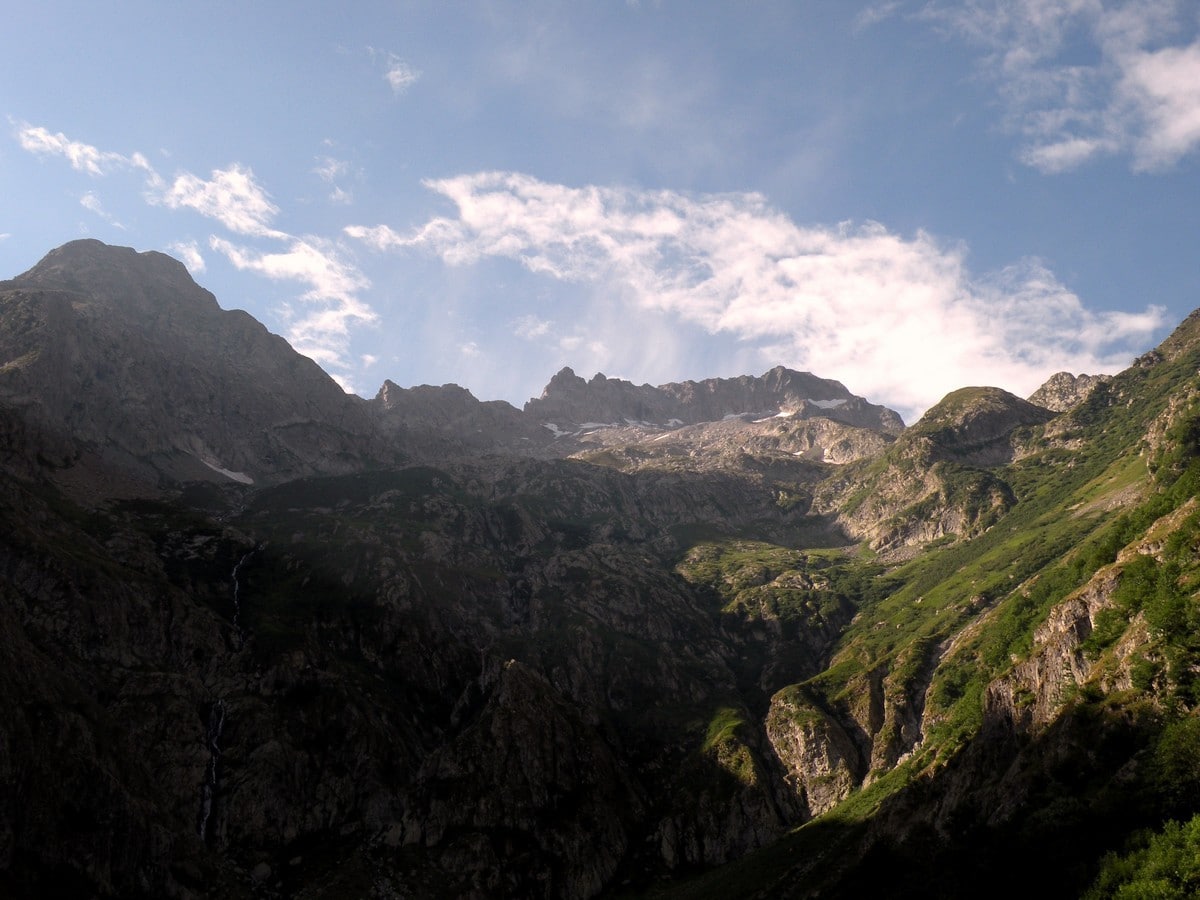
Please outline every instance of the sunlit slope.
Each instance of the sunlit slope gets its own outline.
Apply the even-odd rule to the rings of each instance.
[[[1200,793],[1178,779],[1178,730],[1194,725],[1200,657],[1200,551],[1200,413],[1198,323],[1193,315],[1162,345],[1073,409],[1038,426],[1021,425],[1009,464],[959,470],[1011,492],[1012,503],[984,532],[962,542],[953,534],[927,544],[910,561],[879,571],[823,671],[776,693],[771,714],[790,714],[837,762],[808,791],[837,785],[842,801],[780,844],[683,889],[682,896],[734,896],[763,890],[800,897],[823,886],[822,896],[851,896],[885,878],[918,871],[927,895],[967,888],[963,871],[991,871],[998,889],[1010,881],[1002,861],[1008,851],[1065,854],[1058,881],[1064,890],[1076,890],[1094,876],[1100,855],[1135,827],[1197,812]],[[899,867],[888,876],[856,862],[867,851]],[[1072,849],[1038,841],[1055,829],[1072,828]],[[909,896],[889,881],[889,896]]]

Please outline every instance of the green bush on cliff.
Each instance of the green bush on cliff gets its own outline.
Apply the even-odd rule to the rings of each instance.
[[[1185,823],[1169,821],[1160,833],[1138,832],[1130,842],[1130,849],[1124,854],[1109,854],[1103,860],[1100,874],[1085,896],[1085,900],[1142,900],[1149,898],[1156,900],[1184,900],[1200,895],[1200,815]]]

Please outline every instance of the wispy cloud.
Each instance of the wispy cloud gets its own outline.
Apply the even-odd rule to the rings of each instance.
[[[178,241],[170,243],[167,249],[182,259],[191,274],[195,275],[203,273],[207,266],[196,241],[190,241]]]
[[[104,209],[102,201],[94,191],[88,191],[80,197],[80,205],[118,229],[125,230],[125,226]]]
[[[345,175],[349,170],[349,163],[329,156],[324,156],[317,159],[317,164],[312,171],[323,180],[329,183],[333,183],[340,177]]]
[[[861,10],[854,19],[853,26],[856,31],[864,30],[889,19],[897,15],[902,5],[900,0],[886,0],[869,5]]]
[[[1170,0],[1131,0],[1103,3],[1098,0],[980,0],[969,4],[932,3],[923,14],[985,50],[984,70],[997,86],[1008,108],[1007,125],[1025,139],[1018,156],[1028,165],[1047,173],[1063,172],[1102,156],[1127,155],[1135,172],[1168,169],[1200,146],[1200,20],[1183,13],[1188,4]]]
[[[398,95],[405,92],[421,78],[421,72],[399,56],[394,53],[371,47],[367,47],[368,52],[373,60],[377,62],[382,61],[384,72],[384,79],[390,86],[393,92]]]
[[[434,218],[407,234],[382,226],[350,226],[345,233],[379,250],[416,247],[436,253],[449,265],[468,265],[488,257],[505,257],[555,279],[602,286],[604,294],[631,306],[755,344],[767,365],[780,362],[845,380],[858,392],[887,401],[911,415],[962,384],[989,382],[1027,395],[1059,367],[1091,372],[1118,369],[1163,320],[1163,311],[1152,307],[1139,315],[1093,312],[1037,260],[1025,260],[1001,272],[977,277],[967,269],[965,247],[945,243],[922,231],[905,238],[876,223],[801,227],[754,194],[691,196],[668,191],[642,192],[617,188],[561,186],[516,173],[481,173],[428,182],[429,187],[455,203],[457,215]]]
[[[395,93],[399,94],[404,92],[419,79],[421,73],[402,60],[396,57],[390,57],[388,67],[384,77]]]
[[[227,169],[213,171],[209,180],[185,172],[177,176],[158,198],[170,208],[189,208],[206,217],[216,220],[236,234],[286,239],[286,233],[273,229],[270,224],[279,211],[248,167],[243,167],[235,163]]]
[[[40,156],[62,156],[76,170],[95,176],[102,176],[118,170],[137,168],[149,170],[145,157],[140,154],[126,155],[109,151],[103,151],[91,145],[70,139],[61,132],[53,133],[44,127],[18,121],[15,125],[18,142],[24,150]]]
[[[317,159],[318,164],[312,171],[323,181],[332,186],[328,198],[330,202],[340,205],[350,205],[353,201],[353,194],[336,182],[351,173],[351,166],[349,162],[328,156],[324,156]]]
[[[275,252],[237,245],[214,235],[209,242],[212,249],[223,254],[238,270],[253,271],[272,280],[296,281],[309,287],[300,298],[305,304],[303,313],[286,310],[287,326],[285,336],[298,351],[322,364],[338,369],[348,369],[353,363],[347,356],[352,325],[374,323],[377,319],[376,313],[359,297],[371,284],[354,265],[345,259],[334,243],[314,237],[287,237],[287,250]]]
[[[548,335],[552,326],[551,322],[532,315],[526,315],[517,319],[513,326],[513,333],[517,336],[527,340],[533,340]]]
[[[165,180],[139,152],[128,155],[103,150],[41,127],[18,122],[15,129],[22,148],[37,155],[64,157],[74,169],[96,177],[122,170],[140,171],[144,180],[143,199],[149,204],[175,210],[187,209],[197,213],[244,240],[266,242],[266,246],[239,245],[216,233],[209,237],[209,247],[225,256],[236,268],[256,273],[271,280],[298,282],[306,288],[299,297],[300,309],[286,309],[286,337],[298,351],[329,367],[331,375],[349,390],[348,376],[342,371],[354,366],[348,352],[351,327],[376,322],[376,314],[360,297],[371,283],[334,243],[314,236],[297,236],[274,227],[281,210],[249,167],[234,163],[223,169],[214,169],[207,180],[185,170]],[[205,270],[205,261],[195,241],[171,243],[170,249],[181,256],[194,274]],[[80,201],[84,207],[114,223],[95,193],[88,191]],[[314,171],[331,179],[344,171],[342,162],[325,157]]]

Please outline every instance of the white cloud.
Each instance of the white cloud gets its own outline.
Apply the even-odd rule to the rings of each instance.
[[[43,127],[20,123],[17,127],[17,138],[22,148],[37,155],[49,156],[56,155],[64,157],[74,169],[95,176],[105,175],[115,170],[149,167],[140,153],[128,156],[113,152],[102,151],[91,145],[69,139],[62,133],[53,133]]]
[[[266,192],[257,182],[251,169],[235,163],[226,170],[213,170],[208,181],[188,172],[177,175],[171,185],[162,192],[160,200],[172,209],[189,208],[209,218],[216,219],[232,232],[245,235],[278,238],[287,238],[286,233],[271,229],[270,224],[279,211]]]
[[[345,260],[332,243],[316,237],[287,237],[289,248],[280,252],[265,252],[237,245],[215,236],[209,239],[211,248],[225,255],[236,268],[256,272],[272,280],[298,281],[309,287],[301,297],[307,309],[302,315],[290,315],[285,336],[297,351],[326,366],[344,369],[352,366],[347,354],[351,325],[375,323],[377,317],[373,310],[358,297],[371,284],[353,264]]]
[[[924,14],[986,49],[984,65],[1008,106],[1008,126],[1026,138],[1018,156],[1028,165],[1047,173],[1063,172],[1105,155],[1128,155],[1135,171],[1153,171],[1168,168],[1200,146],[1200,19],[1182,14],[1189,6],[1176,0],[984,0],[967,4],[933,4]]]
[[[47,128],[20,123],[17,133],[18,141],[25,150],[40,155],[58,155],[66,158],[73,168],[91,175],[105,175],[117,170],[139,170],[146,179],[146,200],[153,204],[161,203],[172,209],[189,208],[209,218],[215,219],[235,233],[276,238],[288,237],[285,233],[269,228],[270,222],[280,210],[271,201],[267,193],[257,182],[251,169],[235,163],[225,170],[213,170],[209,181],[188,172],[181,173],[168,185],[140,152],[126,155],[99,149],[91,145],[70,139],[62,133],[51,133]],[[88,209],[101,214],[98,199],[90,191],[83,202]]]
[[[879,225],[800,226],[753,194],[691,196],[668,191],[645,192],[601,187],[569,188],[514,173],[481,173],[427,183],[429,187],[453,201],[458,215],[435,218],[406,235],[384,226],[346,228],[346,233],[376,248],[422,248],[438,254],[449,265],[467,265],[488,257],[505,257],[552,278],[597,286],[597,292],[642,314],[656,314],[756,345],[766,366],[781,363],[841,379],[859,393],[894,405],[910,417],[962,384],[988,383],[1027,395],[1058,368],[1095,372],[1119,369],[1164,320],[1157,307],[1136,316],[1091,312],[1038,261],[1025,261],[993,275],[977,278],[966,268],[966,250],[922,232],[905,238]],[[606,334],[587,338],[604,345]]]
[[[853,27],[856,31],[864,30],[889,19],[898,14],[901,4],[900,0],[885,0],[885,2],[879,2],[866,7],[860,11],[854,20]]]
[[[383,59],[384,69],[384,78],[396,95],[401,94],[408,90],[421,76],[421,72],[416,69],[396,54],[368,46],[367,51],[373,60]]]
[[[98,195],[92,191],[88,191],[83,194],[80,199],[80,205],[86,209],[104,220],[118,229],[125,230],[125,226],[103,208],[103,204]]]
[[[527,340],[533,340],[549,334],[552,323],[533,315],[526,315],[519,318],[513,323],[514,333],[517,336]]]
[[[470,358],[472,358],[480,356],[481,352],[477,342],[469,341],[460,345],[459,349],[463,356]]]
[[[1170,47],[1151,53],[1136,54],[1130,58],[1124,68],[1123,93],[1130,98],[1146,124],[1134,141],[1135,169],[1154,170],[1168,167],[1200,145],[1200,40],[1186,47]]]
[[[197,244],[194,240],[192,241],[176,241],[167,246],[170,251],[180,257],[193,276],[203,273],[206,268],[206,264]]]
[[[419,79],[421,73],[402,60],[396,57],[390,57],[387,70],[385,74],[385,78],[391,87],[394,93],[399,94],[404,92]]]
[[[329,202],[340,205],[350,205],[353,201],[353,194],[335,182],[351,173],[351,165],[346,161],[327,156],[318,158],[318,165],[311,171],[322,180],[331,185],[332,189],[328,195]]]
[[[1065,138],[1057,142],[1032,146],[1023,150],[1019,155],[1022,162],[1047,174],[1055,174],[1070,170],[1097,155],[1114,149],[1113,142],[1094,138]]]
[[[350,163],[327,156],[318,158],[318,165],[311,171],[325,181],[331,183],[348,172]]]

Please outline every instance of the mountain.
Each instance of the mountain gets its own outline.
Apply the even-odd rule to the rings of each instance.
[[[651,387],[561,371],[525,409],[478,400],[458,386],[383,387],[373,400],[354,398],[243,313],[225,311],[170,258],[85,241],[70,243],[0,288],[0,469],[0,893],[6,896],[235,897],[844,897],[1079,896],[1094,883],[1113,893],[1167,856],[1182,862],[1200,803],[1200,606],[1200,313],[1115,378],[1055,377],[1028,402],[991,386],[955,390],[912,426],[833,382],[778,367],[762,375]],[[1179,861],[1158,887],[1187,893],[1188,866]]]
[[[33,269],[0,285],[0,398],[8,408],[22,409],[29,418],[73,440],[79,449],[116,468],[175,481],[204,479],[255,484],[322,472],[354,470],[389,455],[381,443],[370,440],[375,429],[367,411],[349,400],[316,364],[301,356],[242,311],[222,311],[213,295],[196,285],[182,264],[164,254],[110,247],[93,240],[80,240],[51,252]]]
[[[896,434],[904,425],[896,412],[870,403],[850,393],[841,383],[779,366],[760,376],[673,383],[654,388],[647,384],[637,386],[620,379],[610,379],[599,373],[587,382],[566,366],[550,380],[541,397],[525,403],[524,413],[544,422],[577,427],[588,423],[647,424],[671,426],[717,421],[730,417],[748,416],[761,418],[782,414],[805,418],[815,416]]]

